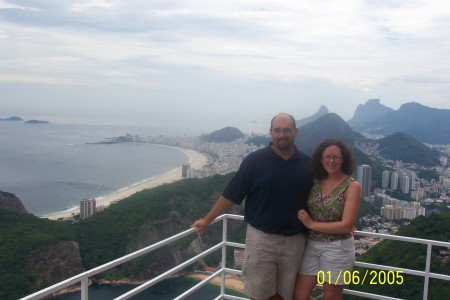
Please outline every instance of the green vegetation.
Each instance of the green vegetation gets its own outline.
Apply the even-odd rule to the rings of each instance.
[[[85,266],[89,269],[120,257],[148,245],[188,229],[194,220],[203,216],[217,199],[229,179],[225,176],[215,176],[205,179],[187,179],[140,192],[111,206],[106,210],[76,224],[80,248]],[[108,274],[113,279],[131,274],[138,269],[142,269],[143,261],[164,261],[168,250],[164,248],[128,264],[122,268],[117,268],[113,274]],[[170,246],[171,250],[178,249],[184,249],[198,236],[193,236]],[[153,275],[142,272],[141,276]]]
[[[358,218],[360,218],[367,215],[378,215],[380,211],[369,203],[369,202],[362,199],[361,198],[360,204],[360,208],[358,216]]]
[[[388,159],[395,160],[400,160],[409,163],[414,163],[418,165],[431,167],[440,165],[439,157],[440,155],[438,151],[429,148],[412,137],[404,133],[398,132],[379,140],[379,151],[382,156]]]
[[[78,243],[84,269],[90,269],[130,253],[180,232],[189,229],[193,221],[205,215],[221,193],[232,174],[225,176],[215,176],[204,179],[187,179],[140,192],[115,204],[87,219],[74,223],[41,219],[29,214],[18,213],[8,209],[0,209],[0,264],[0,299],[14,299],[29,294],[63,279],[41,281],[41,278],[48,276],[48,270],[34,268],[37,253],[44,253],[59,243],[74,241]],[[179,255],[181,259],[187,255],[187,248],[197,236],[193,235],[178,242],[162,248],[130,263],[115,268],[109,272],[98,275],[107,279],[119,279],[127,276],[138,279],[162,273],[163,269],[177,263],[174,259]],[[202,234],[202,241],[207,247],[218,242],[222,237],[221,226],[214,225]],[[231,226],[230,239],[242,242],[243,230],[243,222]],[[206,261],[215,267],[221,259],[221,253],[208,256]],[[49,253],[49,257],[43,257],[50,265],[53,258]],[[233,254],[231,250],[229,254],[230,262]],[[76,274],[83,271],[78,268]]]
[[[187,179],[140,192],[115,204],[87,219],[74,223],[41,219],[29,214],[25,214],[6,209],[0,209],[0,276],[0,299],[17,299],[62,280],[57,277],[49,277],[50,271],[43,266],[53,264],[56,254],[61,257],[61,253],[49,252],[51,248],[64,243],[76,242],[81,253],[80,264],[61,273],[67,278],[84,270],[90,269],[130,253],[180,232],[187,230],[192,222],[205,214],[217,199],[232,175],[216,176],[203,179]],[[113,280],[128,277],[132,279],[152,278],[177,264],[188,257],[192,257],[192,251],[188,252],[198,235],[192,235],[140,258],[101,274],[97,278]],[[363,256],[361,260],[377,263],[414,269],[423,269],[424,246],[387,241],[380,243]],[[400,235],[449,241],[450,214],[437,214],[430,217],[419,217],[400,231]],[[405,275],[405,282],[401,287],[364,285],[363,289],[379,293],[413,299],[408,293],[420,296],[423,285],[420,278]],[[222,225],[213,225],[201,234],[202,247],[209,247],[219,242],[222,237]],[[245,223],[231,220],[228,225],[229,241],[243,243],[245,235]],[[450,293],[447,282],[432,281],[430,287],[431,299],[440,299],[442,295]],[[450,273],[449,262],[438,258],[438,249],[433,249],[432,271],[446,274]],[[210,255],[204,259],[206,264],[216,267],[221,260],[220,251]],[[372,209],[367,202],[362,201],[360,215],[371,213]],[[231,267],[233,253],[231,249],[227,253],[227,265]],[[64,266],[67,260],[61,258],[58,267]],[[241,214],[240,207],[235,207],[233,213]],[[358,286],[350,288],[362,288]]]
[[[407,202],[415,201],[411,196],[410,194],[406,194],[400,191],[396,190],[386,190],[386,194],[393,198],[400,200],[409,201]]]
[[[420,170],[417,175],[420,178],[425,179],[429,181],[433,180],[431,179],[438,180],[439,180],[439,174],[434,170]]]
[[[384,265],[424,271],[425,269],[426,245],[422,245],[389,240],[385,240],[373,247],[364,255],[360,257],[360,261]],[[413,220],[410,225],[406,226],[399,231],[397,235],[448,242],[450,239],[450,213],[439,213],[428,217],[419,217]],[[362,285],[352,285],[348,288],[384,295],[406,299],[422,299],[422,294],[424,283],[422,277],[407,275],[403,275],[404,279],[403,284],[369,284],[369,280]],[[431,272],[450,275],[450,260],[439,256],[439,250],[444,250],[440,247],[432,247]],[[441,280],[431,280],[428,299],[444,299],[450,292],[450,285],[447,281]],[[366,269],[360,268],[356,268],[356,270],[365,275]]]
[[[64,222],[56,222],[45,219],[41,219],[29,214],[20,213],[10,209],[0,208],[0,279],[0,299],[15,299],[30,293],[33,291],[33,285],[39,275],[27,269],[28,260],[35,254],[45,250],[48,246],[57,244],[61,242],[75,240],[75,229],[70,223]]]

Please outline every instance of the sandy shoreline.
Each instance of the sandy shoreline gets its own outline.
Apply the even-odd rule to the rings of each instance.
[[[232,289],[239,292],[244,293],[244,283],[243,281],[233,277],[226,277],[225,280],[225,286],[230,289]],[[192,273],[186,276],[186,277],[195,279],[201,281],[208,277],[209,275],[202,274],[196,273]],[[216,276],[209,282],[212,284],[221,286],[221,278],[220,276]]]
[[[182,179],[181,171],[182,167],[179,167],[159,176],[150,179],[116,191],[110,194],[96,198],[97,207],[106,207],[115,202],[119,201],[145,189],[149,189],[160,185],[174,182]],[[191,158],[190,159],[189,163],[192,169],[196,169],[198,170],[205,166],[208,162],[208,157],[200,152],[194,150],[182,148],[178,148]],[[68,218],[80,213],[79,206],[70,209],[41,216],[41,217],[55,220],[62,218]]]

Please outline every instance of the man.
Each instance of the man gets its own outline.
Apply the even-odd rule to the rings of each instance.
[[[245,256],[243,272],[245,279],[245,292],[253,299],[263,300],[292,299],[295,282],[304,248],[305,236],[305,229],[297,217],[297,210],[306,209],[306,201],[312,185],[312,176],[309,171],[309,157],[297,150],[294,144],[297,131],[294,118],[288,114],[282,113],[275,116],[271,122],[270,133],[272,140],[269,146],[249,154],[243,161],[239,169],[228,184],[222,195],[204,218],[196,221],[191,226],[198,231],[202,231],[217,217],[225,212],[234,204],[240,204],[246,198],[244,218],[248,224],[247,229]]]

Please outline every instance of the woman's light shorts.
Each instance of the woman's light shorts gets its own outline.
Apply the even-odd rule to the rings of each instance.
[[[337,285],[344,285],[344,274],[352,271],[355,259],[355,248],[354,237],[349,237],[351,238],[329,242],[325,242],[308,239],[306,245],[301,264],[299,274],[306,275],[312,275],[317,276],[320,271],[321,279],[330,284]]]

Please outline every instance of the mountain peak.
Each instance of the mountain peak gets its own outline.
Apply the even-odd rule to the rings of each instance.
[[[202,135],[200,138],[202,141],[209,142],[230,142],[245,137],[243,133],[238,129],[234,127],[226,127],[219,130],[213,132],[209,134]]]
[[[321,105],[319,109],[316,113],[309,117],[304,118],[299,120],[296,120],[297,127],[300,127],[304,125],[314,121],[323,116],[329,113],[327,106]]]
[[[299,133],[296,142],[297,147],[307,153],[311,153],[318,144],[322,141],[329,138],[335,138],[344,140],[353,145],[354,141],[359,134],[355,133],[345,121],[338,115],[334,113],[329,113],[322,116],[316,120],[299,128]]]
[[[353,118],[347,122],[352,126],[357,125],[363,123],[369,122],[382,116],[394,110],[393,109],[383,105],[380,103],[380,99],[370,99],[363,105],[359,104],[356,109]]]
[[[364,122],[349,122],[349,125],[355,130],[370,135],[381,135],[386,136],[398,132],[403,132],[413,137],[423,143],[440,144],[446,144],[450,142],[450,109],[440,109],[428,107],[416,102],[404,103],[398,110],[393,110],[383,115],[366,119]]]

